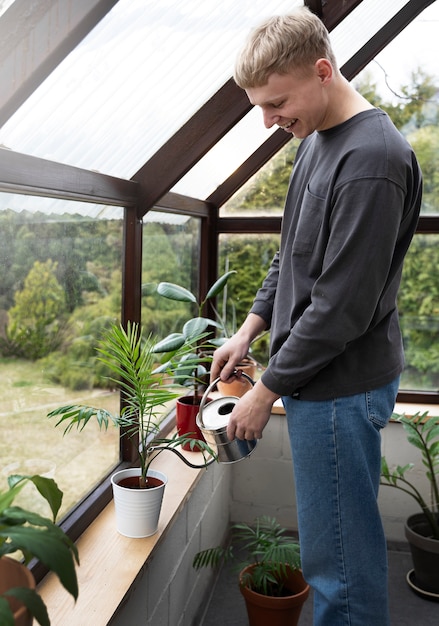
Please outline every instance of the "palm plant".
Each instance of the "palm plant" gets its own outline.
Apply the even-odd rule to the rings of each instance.
[[[37,558],[51,571],[55,572],[63,586],[76,600],[78,595],[78,587],[75,564],[79,564],[78,552],[74,544],[55,522],[62,500],[63,494],[53,479],[35,475],[30,476],[14,475],[8,477],[8,490],[0,492],[0,558],[21,551],[26,566],[32,558]],[[51,626],[46,607],[41,597],[35,590],[24,587],[14,587],[0,596],[0,623],[4,626],[14,626],[14,617],[7,598],[14,598],[25,605],[41,626]],[[50,506],[53,516],[52,520],[18,506],[12,504],[26,483],[32,483]]]
[[[438,478],[439,472],[439,417],[429,417],[427,412],[422,414],[418,413],[410,417],[403,414],[394,416],[402,425],[406,432],[409,443],[421,451],[422,462],[426,469],[425,475],[430,485],[431,500],[428,504],[417,487],[408,479],[408,473],[414,466],[413,462],[403,466],[399,465],[391,471],[385,457],[382,458],[381,475],[381,484],[394,487],[410,495],[419,505],[429,525],[432,538],[439,540],[439,482]]]
[[[223,563],[237,559],[239,570],[249,564],[254,565],[250,570],[245,572],[241,580],[243,585],[250,588],[260,594],[272,596],[281,596],[283,592],[283,580],[288,568],[295,570],[300,568],[300,551],[299,544],[287,535],[285,531],[276,520],[267,516],[256,517],[254,527],[242,522],[232,525],[232,543],[226,547],[219,546],[198,552],[194,557],[193,566],[196,570],[205,566],[216,567]],[[243,562],[235,553],[236,548],[247,557]]]
[[[121,387],[123,407],[119,415],[115,415],[104,409],[81,405],[70,405],[59,407],[48,414],[48,418],[59,417],[56,427],[61,424],[65,425],[65,434],[74,428],[82,430],[91,419],[97,420],[99,427],[107,429],[110,423],[117,427],[124,428],[125,435],[139,440],[138,457],[141,470],[139,481],[140,488],[146,488],[148,484],[147,472],[153,459],[165,449],[172,449],[185,444],[200,448],[207,463],[205,455],[213,456],[213,452],[205,442],[197,440],[189,435],[166,437],[160,437],[160,418],[167,403],[178,397],[179,392],[163,382],[175,359],[183,358],[192,348],[192,342],[197,340],[197,335],[176,349],[165,370],[156,368],[154,347],[158,344],[152,335],[144,336],[138,324],[128,323],[126,331],[121,325],[113,325],[102,340],[98,351],[100,355],[99,360],[107,366],[114,375],[109,379]]]

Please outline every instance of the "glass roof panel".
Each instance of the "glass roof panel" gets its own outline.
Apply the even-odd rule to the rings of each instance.
[[[252,108],[248,114],[225,135],[171,190],[175,192],[205,199],[262,144],[277,128],[266,129],[263,123],[261,111],[257,108]]]
[[[332,43],[339,65],[341,66],[345,63],[359,50],[366,44],[368,40],[408,3],[408,0],[393,0],[390,2],[384,2],[381,0],[363,0],[336,28],[332,30],[330,35]]]
[[[201,198],[205,198],[238,167],[275,129],[268,131],[264,128],[260,111],[252,109],[240,123],[236,126],[174,186],[173,191]],[[384,5],[381,0],[365,0],[338,26],[332,31],[330,36],[340,65],[344,63],[364,45],[372,35],[388,21],[406,4],[407,0],[395,0]],[[258,23],[262,17],[256,15],[252,26]]]
[[[214,3],[197,0],[120,0],[111,11],[50,75],[0,130],[0,143],[13,150],[129,179],[202,105],[231,75],[236,53],[251,25],[266,15],[289,11],[293,5],[301,4],[301,0],[255,0],[243,2],[232,0],[218,0]]]
[[[14,0],[0,0],[0,16],[13,4]]]

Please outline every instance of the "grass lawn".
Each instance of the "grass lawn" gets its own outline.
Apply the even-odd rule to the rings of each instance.
[[[118,412],[120,394],[99,390],[74,392],[52,384],[45,379],[43,371],[34,362],[12,359],[0,359],[0,379],[2,383],[0,389],[0,483],[6,488],[6,476],[11,473],[41,473],[45,471],[57,481],[64,494],[61,515],[92,488],[118,459],[119,435],[118,429],[112,427],[106,432],[100,432],[98,426],[90,423],[83,432],[73,431],[64,437],[62,427],[55,428],[56,420],[47,418],[47,413],[58,406],[72,402],[86,403]],[[26,487],[20,495],[24,506],[30,499],[35,509],[35,494],[31,487]],[[44,504],[39,512],[49,513]]]

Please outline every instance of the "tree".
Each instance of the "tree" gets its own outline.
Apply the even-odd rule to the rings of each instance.
[[[13,353],[33,360],[40,358],[48,354],[58,346],[61,340],[61,331],[66,311],[66,307],[64,291],[56,277],[57,264],[50,259],[44,263],[36,261],[25,280],[23,289],[15,293],[15,305],[9,310],[9,321],[6,331],[6,342]]]

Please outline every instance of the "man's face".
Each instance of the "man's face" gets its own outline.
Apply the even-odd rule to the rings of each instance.
[[[294,72],[283,75],[275,73],[270,75],[267,84],[263,86],[245,89],[251,103],[262,108],[264,124],[267,128],[277,125],[301,140],[316,130],[322,130],[326,128],[326,120],[328,113],[328,98],[327,89],[328,81],[321,75],[316,64],[308,74]]]

